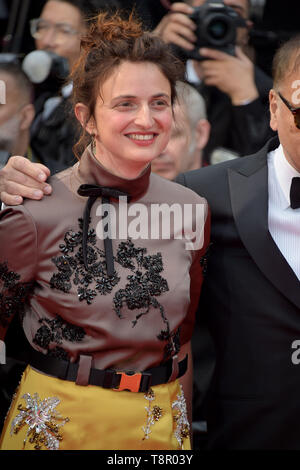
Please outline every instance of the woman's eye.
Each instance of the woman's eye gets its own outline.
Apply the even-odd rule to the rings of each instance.
[[[157,100],[153,102],[154,105],[159,107],[168,106],[168,103],[166,101],[162,100]]]
[[[117,107],[120,108],[129,108],[134,106],[133,103],[129,102],[122,102],[118,104]]]

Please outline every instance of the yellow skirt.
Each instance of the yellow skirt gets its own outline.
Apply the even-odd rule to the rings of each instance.
[[[169,450],[190,449],[189,430],[183,393],[178,380],[170,383],[152,387],[146,394],[123,391],[119,392],[92,385],[82,386],[42,374],[28,366],[25,371],[6,418],[0,442],[0,450],[50,450]]]

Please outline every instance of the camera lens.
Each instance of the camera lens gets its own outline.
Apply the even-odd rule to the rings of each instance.
[[[218,40],[222,39],[227,36],[228,30],[228,23],[223,21],[219,19],[212,21],[209,25],[207,30],[210,36],[214,39]]]

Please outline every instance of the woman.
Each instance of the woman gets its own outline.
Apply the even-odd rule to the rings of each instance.
[[[194,318],[202,280],[202,261],[207,246],[209,226],[206,201],[189,190],[151,174],[150,162],[162,152],[168,141],[172,122],[172,107],[175,97],[175,81],[181,77],[181,68],[163,43],[156,37],[143,32],[136,22],[100,14],[83,40],[81,56],[73,71],[75,113],[84,130],[75,151],[90,143],[77,164],[52,178],[53,195],[41,202],[26,201],[24,206],[6,208],[0,216],[0,246],[5,247],[1,256],[1,331],[3,336],[15,312],[21,315],[25,334],[30,344],[29,363],[11,405],[2,434],[0,449],[190,449],[189,426],[191,395],[191,357],[187,361]],[[193,250],[187,249],[183,222],[166,237],[163,228],[158,230],[151,210],[164,202],[164,210],[174,204],[183,209],[188,205],[204,207],[204,217],[199,231],[204,233],[204,242]],[[139,212],[143,215],[139,218],[133,217]]]

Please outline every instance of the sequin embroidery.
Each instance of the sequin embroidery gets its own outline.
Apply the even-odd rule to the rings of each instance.
[[[163,413],[163,409],[156,405],[152,407],[151,406],[152,403],[155,399],[155,395],[154,390],[150,388],[146,394],[145,393],[144,397],[148,402],[148,406],[145,406],[146,412],[147,412],[146,425],[145,427],[142,427],[144,434],[143,440],[148,439],[149,439],[151,431],[151,426],[153,426],[161,417]]]
[[[28,297],[33,291],[35,284],[34,282],[22,283],[20,280],[21,276],[13,271],[9,271],[7,263],[0,263],[0,322],[5,328],[8,324],[10,319],[16,314],[18,314],[22,320],[24,315],[26,302]]]
[[[12,420],[10,435],[17,434],[24,426],[28,425],[28,430],[23,443],[23,450],[28,439],[31,444],[34,444],[34,449],[39,450],[44,446],[49,450],[59,450],[59,443],[62,439],[62,435],[59,431],[59,428],[66,424],[69,420],[69,418],[62,418],[56,409],[60,401],[57,397],[49,397],[42,400],[36,392],[32,397],[28,392],[21,397],[26,401],[26,408],[20,404],[18,406],[19,414]]]
[[[39,323],[43,325],[39,327],[33,339],[34,343],[44,349],[48,349],[48,355],[65,360],[68,360],[68,353],[61,347],[56,345],[62,345],[63,340],[71,342],[81,342],[84,338],[86,334],[83,328],[72,324],[64,320],[58,315],[52,320],[45,318],[40,319]]]
[[[184,439],[189,438],[190,425],[187,416],[187,412],[186,403],[184,395],[182,386],[180,384],[180,392],[177,396],[177,400],[172,403],[172,409],[176,412],[173,416],[174,421],[176,425],[175,429],[174,434],[179,444],[179,448],[182,449],[184,448]]]
[[[128,281],[125,287],[116,291],[113,297],[113,309],[120,319],[124,319],[123,312],[124,307],[131,311],[139,310],[132,322],[133,328],[142,316],[146,315],[152,309],[158,309],[164,326],[157,335],[158,340],[166,342],[163,361],[178,353],[180,347],[179,340],[179,330],[172,332],[163,307],[156,298],[169,290],[167,280],[162,277],[163,263],[161,252],[153,255],[147,255],[147,249],[135,246],[130,239],[119,244],[116,254],[113,256],[115,265],[119,265],[129,270]],[[88,229],[87,250],[88,271],[84,265],[82,247],[82,219],[79,219],[79,232],[69,231],[64,235],[64,243],[60,245],[61,256],[52,259],[59,271],[51,277],[50,286],[67,293],[71,290],[71,281],[77,288],[78,301],[85,301],[90,305],[98,294],[105,295],[111,293],[121,279],[115,269],[113,276],[108,276],[106,271],[105,252],[96,246],[96,235],[94,229]]]
[[[90,305],[98,293],[104,295],[111,292],[114,286],[121,280],[115,271],[113,276],[108,276],[106,270],[105,253],[96,246],[96,235],[94,229],[88,230],[87,249],[87,259],[89,267],[87,272],[84,265],[82,246],[82,232],[83,220],[79,218],[79,232],[69,231],[64,235],[64,243],[59,245],[62,255],[51,259],[57,267],[58,272],[53,275],[50,280],[50,286],[66,293],[70,291],[72,286],[71,280],[76,287],[79,301],[85,301]]]

